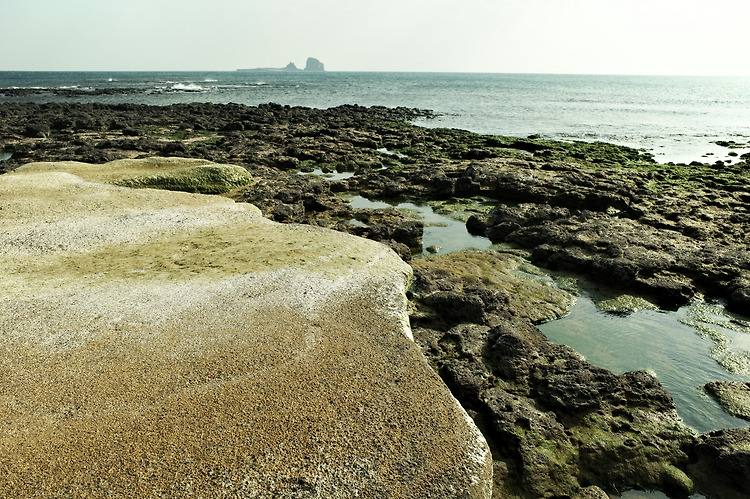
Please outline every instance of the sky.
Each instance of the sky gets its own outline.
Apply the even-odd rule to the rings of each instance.
[[[0,0],[3,24],[0,33],[0,71],[33,70],[61,71],[220,70],[261,67],[283,67],[290,61],[303,68],[307,57],[317,57],[332,71],[415,71],[525,73],[724,75],[750,76],[746,30],[750,19],[750,2],[744,0],[189,0]]]

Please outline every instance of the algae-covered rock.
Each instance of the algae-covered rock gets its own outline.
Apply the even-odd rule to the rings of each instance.
[[[707,383],[703,388],[719,402],[725,412],[734,416],[750,420],[750,383],[743,382],[721,381]]]
[[[472,302],[478,307],[474,323],[488,323],[494,311],[502,315],[513,309],[513,315],[529,318],[533,323],[541,323],[566,315],[573,302],[573,297],[553,285],[551,280],[525,272],[526,264],[518,257],[491,251],[463,251],[454,253],[415,260],[412,264],[415,270],[416,281],[412,289],[422,297],[419,302],[429,306],[423,309],[423,319],[432,312],[428,309],[438,307],[438,316],[445,318],[447,314],[467,315]]]
[[[252,178],[244,168],[231,165],[200,165],[160,174],[138,176],[116,182],[119,185],[137,188],[151,188],[207,194],[223,194],[246,186],[252,182]]]
[[[100,165],[73,162],[55,163],[30,163],[18,169],[18,173],[26,173],[50,171],[63,171],[74,174],[87,180],[111,183],[117,185],[136,188],[150,188],[206,194],[223,194],[249,185],[253,182],[253,178],[246,169],[239,166],[217,164],[197,159],[175,158],[149,158],[140,160],[118,160]]]
[[[750,428],[733,428],[711,432],[701,436],[698,443],[695,447],[695,459],[689,468],[690,474],[694,477],[697,489],[708,497],[720,497],[724,499],[741,499],[750,496]]]
[[[570,303],[570,295],[534,277],[534,272],[514,257],[486,252],[468,252],[414,260],[415,278],[409,294],[414,303],[411,318],[415,337],[430,361],[459,400],[472,411],[488,439],[497,463],[505,463],[508,472],[495,478],[495,497],[565,497],[583,493],[583,486],[595,485],[610,492],[631,488],[656,489],[682,496],[693,491],[693,481],[684,472],[695,437],[692,431],[682,424],[670,395],[650,373],[639,371],[618,375],[592,365],[569,347],[552,344],[532,323],[550,315],[565,313],[565,304]]]

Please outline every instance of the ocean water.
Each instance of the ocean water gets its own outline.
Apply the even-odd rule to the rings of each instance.
[[[515,136],[538,134],[544,137],[565,140],[605,141],[634,147],[651,152],[659,162],[736,161],[736,156],[729,156],[730,149],[718,146],[716,141],[733,141],[742,145],[733,150],[739,154],[750,151],[750,78],[711,77],[611,76],[515,74],[329,72],[322,73],[234,72],[0,72],[0,101],[71,101],[165,105],[189,102],[238,103],[250,105],[272,102],[286,105],[325,108],[345,104],[401,106],[429,109],[438,114],[437,118],[418,121],[422,126],[459,128],[481,133]],[[2,89],[26,89],[31,93],[21,96],[2,96]],[[76,95],[56,95],[49,90],[72,90]]]

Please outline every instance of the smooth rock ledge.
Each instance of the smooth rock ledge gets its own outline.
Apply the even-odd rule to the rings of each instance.
[[[62,165],[24,168],[0,177],[0,429],[0,496],[89,496],[150,497],[154,496],[355,497],[490,497],[492,461],[485,440],[410,339],[405,293],[412,269],[382,244],[314,227],[275,224],[263,218],[255,207],[215,196],[123,187],[85,180]]]

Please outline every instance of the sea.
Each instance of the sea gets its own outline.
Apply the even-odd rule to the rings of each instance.
[[[346,104],[396,107],[400,106],[431,110],[434,116],[416,120],[419,126],[458,128],[480,133],[522,137],[533,135],[560,140],[602,141],[634,147],[650,154],[660,163],[738,161],[740,155],[750,152],[750,77],[723,77],[425,73],[352,72],[305,73],[228,71],[224,72],[0,72],[0,102],[88,102],[163,105],[194,102],[260,104],[272,102],[284,105],[326,108]],[[700,433],[726,427],[747,426],[748,422],[728,415],[701,389],[704,382],[718,380],[750,381],[750,323],[747,318],[729,314],[720,303],[699,300],[676,311],[643,309],[629,314],[610,314],[597,308],[592,298],[582,294],[568,317],[540,326],[550,340],[571,345],[593,363],[619,373],[642,368],[654,373],[675,398],[678,412],[687,424]],[[449,228],[440,236],[437,229],[425,235],[425,245],[489,247],[490,243],[465,233],[465,227],[446,219],[430,225]],[[432,220],[437,216],[429,207],[406,206]],[[726,370],[721,363],[728,355],[740,369]]]
[[[678,163],[736,161],[738,156],[750,150],[750,77],[624,76],[527,74],[439,73],[230,71],[220,72],[0,72],[0,101],[137,103],[159,105],[193,102],[232,103],[255,105],[272,102],[285,105],[325,108],[346,104],[414,107],[433,111],[436,117],[418,121],[421,126],[458,128],[480,133],[523,137],[533,135],[562,140],[604,141],[634,147],[653,154],[656,161]],[[24,89],[23,95],[2,96],[3,89]],[[720,146],[716,142],[731,142],[734,148]]]

